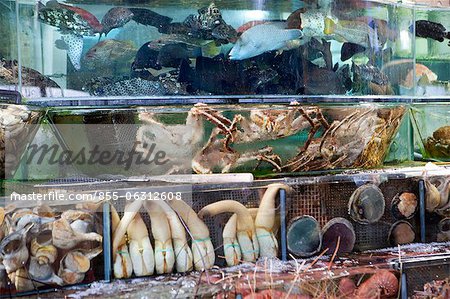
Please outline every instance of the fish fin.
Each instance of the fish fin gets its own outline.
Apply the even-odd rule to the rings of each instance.
[[[290,29],[286,30],[288,34],[288,38],[289,40],[300,39],[303,35],[303,34],[302,30],[298,29]]]
[[[212,58],[218,55],[221,51],[221,47],[217,47],[214,42],[211,42],[201,47],[202,56]]]
[[[349,59],[354,56],[354,55],[365,51],[366,49],[365,47],[358,44],[348,42],[344,42],[341,48],[341,58],[340,56],[341,61],[345,61]]]
[[[46,2],[45,5],[48,8],[55,8],[59,7],[59,2],[55,0],[50,0]]]
[[[430,81],[427,75],[423,74],[425,75],[422,75],[418,81],[418,85],[422,86],[426,86],[430,85]]]
[[[193,70],[190,66],[188,61],[184,60],[182,60],[180,64],[178,79],[179,82],[192,82],[195,77],[195,70]]]
[[[68,50],[68,46],[66,42],[60,39],[59,39],[55,41],[55,46],[57,49],[64,50]]]
[[[336,24],[331,18],[327,17],[326,17],[324,22],[325,22],[324,34],[328,35],[333,34],[336,26]]]

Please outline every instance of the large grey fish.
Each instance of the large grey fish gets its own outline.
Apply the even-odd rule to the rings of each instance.
[[[302,31],[298,29],[284,29],[277,25],[269,23],[267,24],[263,24],[257,25],[245,31],[237,41],[229,54],[231,60],[241,60],[254,57],[269,51],[280,50],[290,48],[290,41],[298,39],[302,37]]]

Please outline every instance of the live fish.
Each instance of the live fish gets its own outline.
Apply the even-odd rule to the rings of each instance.
[[[426,38],[430,38],[437,41],[442,42],[446,39],[450,39],[450,31],[447,31],[447,30],[442,24],[425,20],[419,20],[415,22],[415,34],[418,37]],[[410,29],[412,33],[414,28],[411,25]],[[449,44],[450,46],[450,41]]]
[[[175,44],[185,44],[190,51],[194,52],[199,49],[201,49],[201,56],[207,57],[211,57],[211,58],[216,56],[220,53],[221,49],[220,47],[216,46],[215,42],[210,40],[204,40],[191,37],[186,35],[176,34],[168,34],[170,35],[165,35],[160,38],[153,41],[148,44],[149,49],[159,50],[166,45]]]
[[[88,88],[91,95],[102,96],[161,96],[167,94],[167,92],[161,83],[156,81],[150,81],[139,78],[133,78],[119,81],[112,83],[103,85],[101,83],[97,85],[92,84],[93,82],[90,83],[90,88]],[[92,88],[93,85],[96,88]]]
[[[268,23],[271,21],[261,20],[253,20],[255,21],[251,21],[247,22],[239,27],[238,27],[236,31],[239,33],[242,33],[251,28],[257,25],[266,24],[264,23]]]
[[[379,39],[378,32],[364,22],[356,21],[352,21],[340,20],[336,22],[329,18],[325,18],[325,25],[324,34],[329,35],[334,34],[340,37],[345,41],[363,46],[367,48],[378,49],[382,49],[382,44]]]
[[[133,20],[138,23],[143,25],[147,25],[155,27],[159,29],[165,26],[166,26],[172,22],[172,18],[165,16],[159,14],[155,12],[148,9],[140,8],[129,8],[129,9],[133,14]]]
[[[123,7],[114,7],[116,8],[111,8],[103,17],[101,23],[103,27],[102,32],[106,35],[113,29],[122,27],[126,24],[132,19],[133,19],[135,15],[134,14],[130,9]]]
[[[72,34],[68,34],[62,36],[61,40],[57,40],[54,45],[59,49],[66,50],[70,61],[76,70],[80,70],[81,66],[81,57],[83,49],[83,37],[79,35]]]
[[[56,27],[63,33],[67,34],[68,33],[79,35],[93,35],[97,33],[101,33],[103,30],[103,26],[93,14],[81,8],[60,3],[54,0],[50,0],[45,6],[41,2],[40,4],[41,8],[39,10],[39,19],[46,24]]]
[[[22,82],[23,86],[37,86],[40,90],[41,96],[44,97],[48,96],[47,93],[47,88],[61,88],[58,84],[52,80],[33,69],[22,66],[21,73],[22,71]],[[0,84],[8,84],[14,85],[18,84],[18,76],[17,76],[19,69],[17,60],[10,60],[0,59]]]
[[[131,62],[131,61],[135,56],[137,50],[131,41],[124,41],[112,39],[108,39],[100,42],[96,44],[91,48],[87,52],[84,57],[84,65],[91,69],[98,67],[113,66],[114,64]]]
[[[134,60],[131,67],[131,77],[138,77],[149,80],[155,79],[153,75],[149,69],[161,70],[162,68],[158,61],[159,49],[157,50],[150,48],[149,46],[151,42],[147,42],[139,48],[137,52]]]
[[[238,34],[234,28],[226,23],[223,19],[220,11],[213,2],[209,6],[199,9],[197,14],[191,14],[182,22],[175,22],[161,26],[159,32],[166,34],[181,34],[205,40],[215,40],[217,44],[226,44],[230,42],[236,42]]]
[[[262,25],[257,25],[249,29],[242,34],[237,41],[229,54],[230,60],[241,60],[251,58],[259,55],[265,52],[284,49],[290,44],[288,42],[302,37],[302,31],[298,29],[288,29],[290,30],[283,29],[274,24],[260,24]]]

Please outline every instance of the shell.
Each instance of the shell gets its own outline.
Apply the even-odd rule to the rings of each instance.
[[[328,249],[327,254],[333,254],[336,249],[338,238],[340,238],[338,251],[337,252],[341,254],[344,253],[348,253],[352,251],[355,244],[356,238],[354,229],[352,224],[348,220],[338,217],[331,220],[323,227],[322,232],[322,249]]]
[[[394,274],[387,270],[380,270],[368,279],[360,285],[356,292],[356,297],[361,299],[366,298],[388,298],[392,297],[397,296],[398,291],[399,287],[399,282],[397,278]]]
[[[14,272],[9,275],[11,281],[14,285],[16,289],[17,292],[24,292],[34,290],[35,287],[33,283],[29,278],[29,275],[27,270],[23,267],[18,269]]]
[[[33,257],[30,260],[29,269],[29,273],[30,275],[35,281],[47,284],[56,284],[62,286],[64,283],[62,279],[60,277],[56,276],[52,267],[50,264],[43,264],[39,263],[38,259]]]
[[[288,227],[287,234],[287,245],[289,252],[298,256],[303,257],[308,257],[313,255],[319,251],[321,247],[322,242],[322,238],[319,224],[315,218],[311,216],[305,215],[293,219]]]
[[[418,202],[417,198],[415,194],[410,192],[403,192],[396,195],[393,199],[391,205],[391,211],[393,215],[396,219],[410,219],[414,216],[417,211],[418,206]]]
[[[67,253],[63,260],[65,268],[73,272],[83,273],[87,272],[90,268],[90,262],[89,258],[84,255],[79,251],[74,251]]]
[[[89,241],[102,242],[102,236],[94,232],[90,233],[81,233],[73,230],[69,223],[65,218],[62,218],[53,222],[53,227],[52,231],[53,243],[56,247],[63,249],[72,249],[80,243],[84,241]]]
[[[27,262],[29,255],[28,250],[26,246],[26,241],[28,232],[33,225],[29,224],[28,226],[5,237],[0,244],[0,254],[3,259],[3,263],[7,272],[7,273],[11,273],[22,267]]]
[[[56,214],[54,210],[49,206],[45,204],[41,204],[33,208],[33,213],[41,217],[50,217],[48,218],[56,217]]]
[[[40,217],[40,216],[33,214],[26,214],[17,221],[16,229],[21,229],[28,225],[29,223],[33,223],[34,224],[31,230],[31,233],[36,234],[41,230],[41,226],[42,226],[48,223],[55,221],[55,218]]]
[[[52,245],[52,234],[50,230],[46,230],[41,232],[40,232],[38,236],[31,241],[30,250],[32,256],[36,257],[39,263],[42,264],[50,263],[51,264],[55,262],[58,255],[56,247]]]
[[[364,224],[374,223],[380,220],[384,213],[385,207],[385,200],[383,195],[380,189],[376,185],[372,184],[366,184],[356,189],[351,196],[348,206],[348,211],[350,215],[353,220],[359,223]]]
[[[402,220],[400,220],[393,224],[389,232],[389,241],[392,245],[396,246],[397,245],[408,244],[414,242],[415,238],[415,233],[413,228],[409,222]]]
[[[426,204],[425,204],[427,212],[432,212],[440,205],[441,197],[438,188],[427,179],[424,180],[425,184],[425,196]]]
[[[90,213],[90,212],[83,210],[67,210],[61,214],[61,218],[67,219],[66,220],[70,223],[71,223],[77,220],[82,220],[88,222],[93,223],[94,219],[93,214]]]
[[[438,224],[438,229],[439,231],[437,235],[437,241],[440,242],[445,242],[450,241],[450,218],[443,218]]]

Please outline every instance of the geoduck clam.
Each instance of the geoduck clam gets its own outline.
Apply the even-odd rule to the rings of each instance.
[[[193,256],[191,248],[188,246],[188,242],[186,236],[185,228],[181,222],[178,216],[175,212],[166,202],[162,201],[155,201],[155,204],[158,204],[164,212],[166,216],[170,226],[171,235],[176,259],[176,269],[178,273],[182,273],[193,270]]]
[[[412,226],[409,222],[402,220],[395,222],[391,227],[388,238],[391,245],[395,246],[398,245],[408,244],[414,242],[415,238],[415,232]]]
[[[352,252],[356,239],[355,231],[351,222],[344,218],[339,217],[331,219],[329,222],[328,221],[322,229],[322,249],[328,249],[326,254],[333,254],[337,248],[337,253],[339,254]]]
[[[320,250],[322,242],[322,237],[319,223],[314,217],[307,215],[297,217],[291,220],[287,230],[287,247],[290,252],[295,255],[301,257],[307,257],[311,256],[315,254]]]
[[[251,262],[256,261],[259,255],[259,245],[253,220],[247,208],[239,202],[231,200],[223,200],[206,206],[199,211],[198,216],[202,219],[207,216],[215,216],[218,214],[228,212],[236,213],[237,217],[237,237],[241,250],[243,260]]]
[[[120,265],[116,263],[118,258],[126,262],[126,260],[122,259],[122,252],[119,251],[119,247],[123,247],[124,236],[127,234],[129,245],[129,250],[133,271],[136,276],[142,276],[154,274],[155,261],[153,248],[150,242],[148,230],[139,212],[139,211],[143,204],[143,200],[137,200],[132,202],[125,207],[124,214],[118,225],[114,232],[113,241],[114,265],[120,270]]]
[[[291,188],[284,184],[276,183],[274,184],[270,184],[264,194],[260,203],[257,214],[255,220],[255,225],[256,233],[259,244],[260,256],[270,258],[277,257],[278,249],[278,242],[275,236],[274,229],[275,231],[275,200],[277,196],[280,189],[283,189],[287,191],[291,191]]]
[[[148,201],[144,205],[150,217],[152,234],[155,242],[155,252],[154,256],[155,260],[156,273],[160,274],[167,273],[171,273],[175,262],[175,257],[172,242],[171,230],[165,213],[161,206],[156,203],[152,201]]]
[[[127,278],[131,277],[133,271],[133,267],[131,259],[126,241],[126,233],[119,242],[117,251],[113,251],[113,270],[115,278]],[[112,234],[113,240],[118,226],[119,226],[120,220],[119,214],[113,205],[111,205],[111,216],[112,230]]]
[[[194,266],[195,270],[204,270],[212,268],[214,266],[215,256],[214,248],[210,238],[210,234],[208,228],[202,220],[197,215],[193,209],[186,203],[182,200],[174,200],[168,202],[174,211],[179,215],[186,225],[188,229],[188,231],[192,238],[192,250]]]
[[[134,274],[137,276],[142,276],[151,275],[154,273],[155,263],[155,258],[153,248],[151,244],[148,231],[146,226],[142,218],[138,212],[133,219],[129,224],[127,230],[128,239],[129,243],[129,249],[130,255],[132,262]]]
[[[239,264],[242,258],[240,246],[236,237],[237,227],[237,214],[233,214],[224,226],[222,235],[223,239],[223,248],[226,262],[229,267],[234,266]]]
[[[27,226],[7,236],[1,241],[0,246],[0,255],[3,260],[3,264],[7,272],[7,273],[11,273],[24,266],[28,260],[29,256],[29,252],[26,244],[28,231],[33,227],[33,223],[29,223]]]
[[[349,201],[348,207],[348,211],[350,215],[353,220],[359,223],[364,224],[374,223],[380,220],[384,213],[385,207],[385,200],[383,195],[380,189],[376,185],[372,184],[367,184],[357,188],[353,193]]]
[[[418,205],[418,201],[416,195],[410,192],[403,192],[395,195],[391,203],[391,211],[393,215],[396,219],[411,219],[415,214],[417,210]]]

